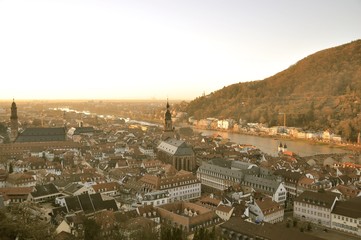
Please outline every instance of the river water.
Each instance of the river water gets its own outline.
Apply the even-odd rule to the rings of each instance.
[[[279,139],[249,135],[237,134],[239,133],[222,132],[207,130],[199,130],[194,129],[195,131],[204,133],[202,135],[212,135],[216,133],[220,135],[224,138],[226,138],[233,142],[240,144],[249,144],[253,145],[257,147],[262,151],[268,154],[273,156],[277,156],[277,149],[280,143],[287,145],[289,151],[293,152],[300,156],[310,156],[318,154],[346,153],[348,151],[338,148],[334,148],[327,145],[320,145],[314,144],[310,142],[293,140]]]
[[[280,143],[287,145],[289,151],[291,151],[301,156],[310,156],[318,154],[322,154],[343,153],[348,152],[339,148],[333,148],[328,145],[317,145],[310,142],[304,141],[297,141],[281,139],[277,139],[265,137],[261,137],[252,135],[246,135],[235,133],[214,131],[210,130],[193,129],[197,132],[201,132],[205,135],[212,135],[216,133],[220,135],[224,138],[230,139],[230,141],[240,144],[249,144],[258,147],[261,151],[273,156],[277,156],[278,152],[277,149]],[[127,117],[126,121],[139,124],[151,126],[160,126],[159,124],[155,124],[142,121],[132,120]],[[55,108],[54,110],[70,111],[74,111],[78,113],[82,113],[88,115],[92,113],[86,111],[79,111],[67,108]],[[105,117],[102,115],[98,115],[98,117]]]

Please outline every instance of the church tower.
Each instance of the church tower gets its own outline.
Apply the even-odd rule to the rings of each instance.
[[[174,136],[174,131],[172,123],[172,117],[170,111],[170,106],[167,98],[166,110],[165,117],[164,128],[162,136],[163,141],[164,140],[168,138],[173,138]]]
[[[10,125],[11,127],[10,137],[10,141],[13,142],[15,141],[18,135],[18,123],[17,108],[16,104],[14,100],[14,98],[11,107]]]
[[[171,115],[170,110],[169,111],[170,106],[168,102],[168,99],[167,102],[166,109],[165,118],[164,131],[173,131],[172,123],[172,119]]]

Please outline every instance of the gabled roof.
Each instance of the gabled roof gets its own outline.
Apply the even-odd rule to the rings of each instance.
[[[202,164],[197,171],[197,172],[203,170],[218,173],[222,175],[235,178],[242,179],[243,175],[243,172],[240,170],[232,170],[228,168],[224,167],[221,167],[213,164],[209,164],[204,162],[202,162]]]
[[[274,173],[275,175],[279,175],[283,177],[286,183],[287,182],[293,182],[295,183],[299,181],[303,175],[299,172],[297,172],[285,169],[276,169]]]
[[[214,210],[223,212],[228,213],[232,211],[233,207],[228,206],[224,205],[220,205]]]
[[[272,198],[266,197],[264,197],[260,199],[256,199],[255,202],[261,210],[265,216],[268,215],[272,214],[275,212],[282,211],[283,209],[283,207],[278,203],[273,201]]]
[[[64,128],[27,128],[21,133],[20,134],[16,140],[16,142],[39,142],[58,141],[65,141],[66,139],[66,133]]]
[[[183,141],[172,138],[169,138],[161,142],[157,148],[162,151],[166,152],[172,155],[182,156],[187,155],[194,155],[194,150]]]
[[[306,203],[313,205],[320,206],[326,208],[331,208],[336,199],[341,195],[336,193],[330,192],[321,192],[304,191],[301,195],[296,198],[295,199],[294,201]]]
[[[94,212],[95,210],[95,208],[91,199],[89,195],[87,194],[82,194],[77,196],[81,205],[82,209],[85,213],[90,212]]]
[[[12,173],[8,175],[7,181],[12,183],[15,184],[21,184],[25,182],[35,182],[35,180],[32,175],[31,175],[28,173]]]
[[[36,185],[34,190],[31,194],[34,198],[39,197],[50,195],[59,194],[59,192],[58,190],[53,183],[49,183],[51,184],[40,185]]]
[[[346,201],[337,201],[334,208],[332,212],[333,214],[337,214],[343,216],[354,218],[361,218],[361,210],[360,205],[361,207],[361,197],[357,197]]]
[[[108,183],[103,183],[97,184],[92,186],[95,192],[110,191],[116,190],[119,189],[120,186],[119,183],[115,182],[106,182]]]
[[[72,212],[83,211],[86,213],[89,213],[98,211],[103,210],[110,210],[117,211],[118,209],[117,205],[114,199],[108,200],[103,200],[100,193],[95,193],[97,194],[90,194],[92,195],[87,194],[77,195],[79,196],[66,197],[65,200],[68,211],[69,212],[74,211]]]
[[[68,212],[74,212],[81,211],[82,209],[79,199],[78,200],[77,196],[73,196],[75,197],[66,197],[65,200]]]
[[[336,188],[340,193],[346,197],[353,198],[358,196],[359,193],[360,195],[361,190],[358,189],[352,185],[352,186],[341,185],[337,185]]]
[[[222,201],[219,199],[213,197],[207,196],[204,197],[199,200],[199,201],[201,204],[210,205],[213,207],[215,207],[219,206],[219,205]]]
[[[225,234],[232,233],[235,238],[240,237],[241,240],[244,235],[249,238],[256,238],[272,240],[290,240],[288,239],[297,240],[305,240],[303,239],[312,240],[321,240],[324,238],[321,238],[303,233],[294,229],[290,228],[286,228],[282,226],[265,222],[261,224],[256,224],[245,221],[240,217],[232,217],[231,219],[220,226],[223,230],[229,230]]]
[[[272,189],[270,189],[271,192],[276,191],[282,182],[278,180],[275,176],[267,176],[261,177],[250,175],[245,175],[244,180],[246,182],[252,183],[253,184],[257,184],[257,186],[261,186],[258,188],[262,188],[262,186],[265,186]]]
[[[255,164],[241,161],[232,161],[231,164],[231,168],[244,169],[249,169],[253,167],[254,166],[258,166],[256,165]]]
[[[108,209],[106,210],[110,210],[117,211],[118,209],[117,205],[114,199],[107,200],[103,200],[100,193],[98,193],[90,195],[91,200],[96,211]]]
[[[74,132],[74,135],[82,134],[87,133],[92,133],[94,132],[94,128],[92,127],[77,127]]]
[[[71,183],[69,184],[65,187],[64,192],[68,193],[73,194],[80,189],[84,187],[85,186],[78,183]]]
[[[33,190],[33,187],[7,187],[5,188],[0,188],[0,194],[9,196],[14,195],[26,195],[30,194]]]

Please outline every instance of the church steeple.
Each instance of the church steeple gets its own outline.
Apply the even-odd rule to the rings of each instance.
[[[162,139],[165,139],[170,137],[174,137],[174,131],[172,123],[172,117],[170,111],[170,106],[168,100],[167,98],[167,100],[166,109],[164,121],[164,128],[163,132]]]
[[[11,107],[11,115],[10,119],[15,119],[19,118],[17,116],[17,107],[15,102],[13,98],[13,101]]]
[[[165,117],[165,121],[164,130],[167,131],[173,131],[172,123],[172,119],[170,111],[170,106],[167,98],[166,110]]]
[[[10,122],[11,128],[10,137],[10,141],[14,142],[16,139],[18,135],[18,123],[17,108],[16,104],[14,100],[14,98],[11,107],[11,111]]]

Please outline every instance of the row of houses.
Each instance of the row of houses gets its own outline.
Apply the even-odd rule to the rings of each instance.
[[[239,124],[233,119],[225,119],[209,118],[196,120],[192,117],[188,120],[194,127],[202,129],[219,130],[224,130],[228,131],[248,133],[259,134],[263,134],[271,136],[282,135],[302,139],[316,140],[320,141],[340,143],[342,142],[341,136],[334,133],[328,129],[324,131],[316,132],[309,131],[305,131],[300,128],[282,126],[278,126],[268,127],[263,124],[259,123],[244,123],[241,119]]]
[[[349,199],[350,200],[340,201],[340,194],[324,191],[326,192],[317,192],[305,191],[294,200],[294,217],[306,221],[321,225],[330,228],[360,236],[361,236],[361,196]]]

